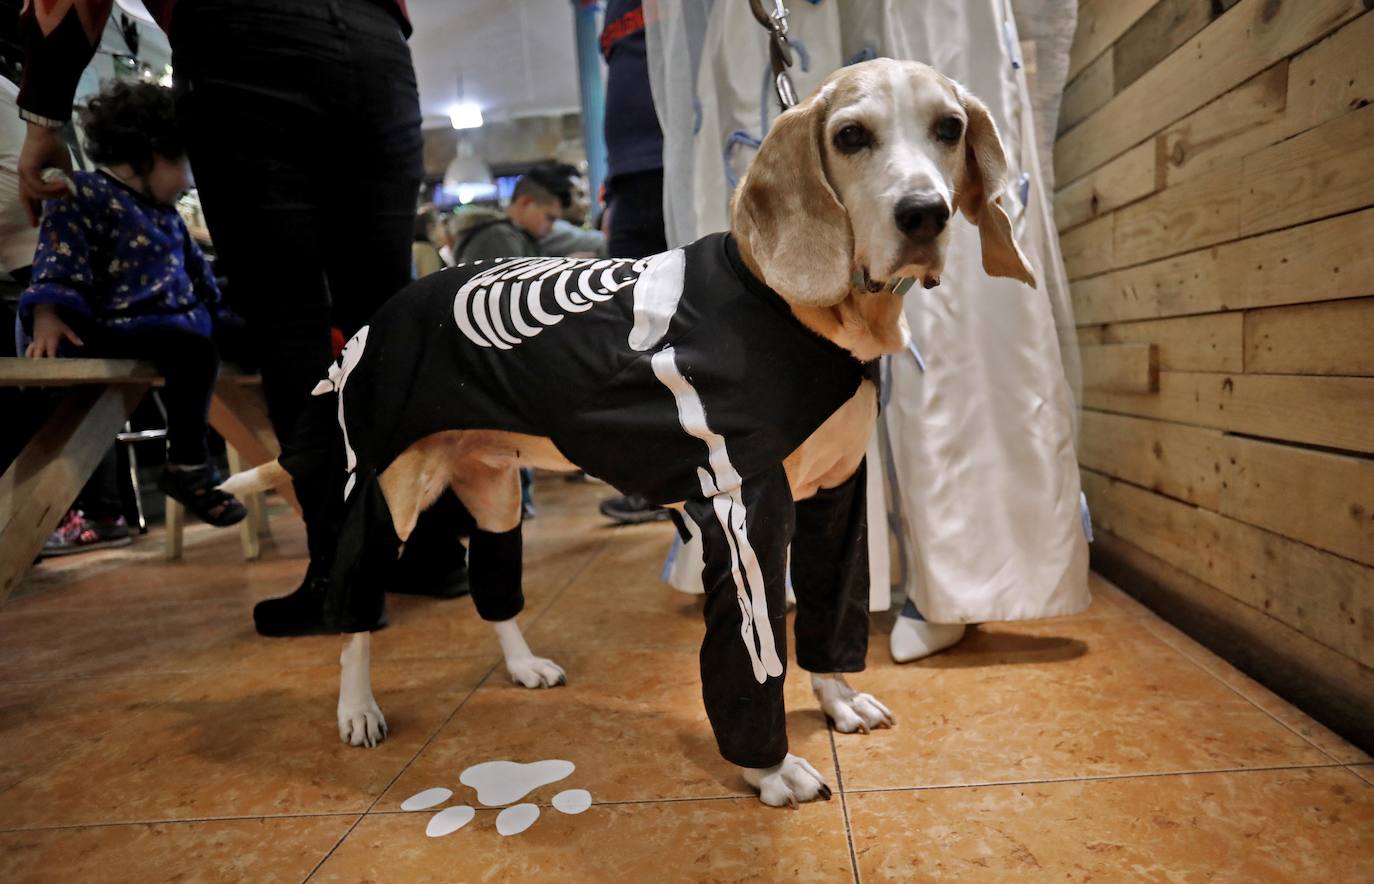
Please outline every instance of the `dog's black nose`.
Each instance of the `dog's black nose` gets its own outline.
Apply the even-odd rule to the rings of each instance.
[[[950,216],[950,210],[944,199],[938,195],[930,194],[905,196],[897,202],[894,214],[897,226],[907,236],[915,238],[933,238],[943,231]]]

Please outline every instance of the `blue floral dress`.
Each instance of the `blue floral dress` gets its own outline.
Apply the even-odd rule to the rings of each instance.
[[[209,336],[221,297],[204,256],[173,206],[153,202],[104,172],[73,172],[73,191],[65,197],[46,202],[30,286],[21,297],[18,316],[22,340],[32,334],[33,310],[39,303],[56,305],[67,322],[79,328],[94,325],[113,332],[174,328]]]

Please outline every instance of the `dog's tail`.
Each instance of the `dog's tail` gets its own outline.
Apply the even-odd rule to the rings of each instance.
[[[291,480],[291,476],[278,460],[273,460],[260,466],[237,473],[229,477],[219,486],[220,490],[237,496],[264,491],[285,484]]]

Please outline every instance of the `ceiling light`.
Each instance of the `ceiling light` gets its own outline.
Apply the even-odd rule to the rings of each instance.
[[[453,129],[463,129],[478,128],[484,125],[481,110],[476,104],[467,103],[452,105],[448,111]]]

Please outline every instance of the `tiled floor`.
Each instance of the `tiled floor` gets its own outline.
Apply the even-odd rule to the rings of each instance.
[[[466,601],[391,596],[392,625],[374,640],[374,677],[392,737],[373,751],[343,747],[334,732],[338,639],[266,640],[252,632],[251,602],[289,590],[302,569],[303,540],[293,516],[279,512],[264,561],[244,565],[234,532],[191,529],[184,563],[164,564],[156,536],[128,549],[44,564],[0,612],[0,881],[754,881],[1083,880],[1374,881],[1374,762],[1098,579],[1091,611],[1069,619],[983,626],[952,651],[913,665],[895,666],[885,655],[887,616],[876,621],[869,672],[853,679],[893,708],[899,726],[867,736],[830,733],[796,671],[788,684],[791,745],[837,786],[834,800],[792,810],[766,809],[716,753],[700,702],[697,669],[700,605],[656,582],[669,527],[605,528],[592,506],[604,488],[550,479],[539,484],[541,514],[527,531],[527,632],[534,647],[565,665],[569,687],[533,693],[507,682],[494,638]],[[451,836],[426,838],[428,812],[402,813],[401,800],[429,786],[454,788],[452,803],[478,803],[457,776],[470,763],[498,759],[571,759],[578,767],[569,779],[534,792],[543,814],[523,835],[500,837],[492,808]],[[586,788],[596,802],[587,813],[567,817],[547,805],[562,788]]]

